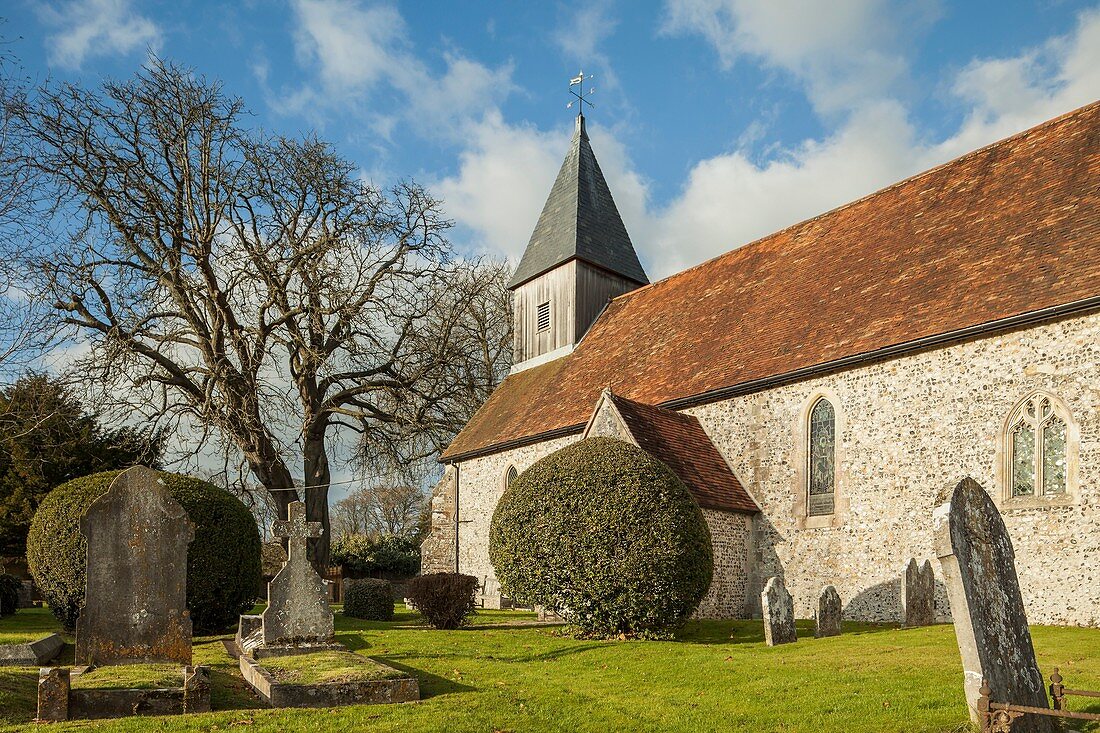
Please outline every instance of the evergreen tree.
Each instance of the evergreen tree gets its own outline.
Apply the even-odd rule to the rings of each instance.
[[[137,464],[159,467],[164,438],[159,433],[149,433],[130,427],[108,429],[101,425],[95,412],[87,412],[81,401],[71,394],[61,381],[39,374],[28,374],[0,392],[0,555],[22,555],[31,521],[40,501],[52,488],[73,478]]]

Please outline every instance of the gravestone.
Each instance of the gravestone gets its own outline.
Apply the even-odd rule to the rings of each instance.
[[[926,560],[918,565],[917,560],[912,557],[901,575],[901,587],[902,624],[906,627],[915,627],[935,624],[935,606],[934,602],[935,586],[935,576],[930,561]]]
[[[1048,708],[1043,679],[1038,668],[1014,563],[1014,550],[1001,515],[984,489],[970,478],[965,478],[955,489],[949,501],[933,511],[933,527],[935,546],[946,584],[964,671],[964,687],[972,721],[978,721],[976,705],[983,678],[988,682],[994,701],[1043,708]],[[1013,733],[1054,733],[1056,720],[1027,714],[1013,725]]]
[[[815,638],[819,638],[839,635],[841,631],[842,611],[842,603],[839,595],[834,586],[828,584],[822,591],[819,597],[817,610],[815,618]]]
[[[332,639],[334,628],[333,614],[329,605],[327,590],[323,581],[307,558],[307,539],[321,537],[322,525],[318,522],[307,522],[304,502],[292,502],[289,507],[289,519],[274,521],[272,531],[275,536],[288,539],[288,560],[269,584],[269,605],[262,615],[263,639],[264,646],[326,642]]]
[[[105,493],[92,503],[79,523],[87,541],[87,567],[85,601],[76,626],[76,663],[86,665],[170,662],[191,665],[191,620],[186,605],[187,553],[195,532],[184,510],[171,496],[157,472],[139,465],[121,472]]]
[[[764,623],[765,643],[770,646],[793,642],[797,641],[793,605],[793,598],[787,590],[781,578],[773,575],[768,581],[761,595],[762,609]]]

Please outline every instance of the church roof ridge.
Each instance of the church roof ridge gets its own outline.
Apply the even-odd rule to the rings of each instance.
[[[578,115],[570,145],[519,263],[508,284],[511,289],[573,259],[579,259],[640,284],[647,284],[649,280],[639,260],[590,143],[583,115]]]
[[[841,369],[1006,328],[1097,311],[1100,301],[1100,102],[1094,102],[711,260],[611,301],[569,356],[506,378],[443,454],[445,461],[494,452],[510,444],[577,432],[602,386],[614,379],[616,394],[651,405],[680,406],[752,391],[818,374],[821,369]]]
[[[777,237],[813,224],[820,220],[861,204],[868,200],[942,171],[942,169],[963,163],[968,159],[987,153],[991,149],[1040,133],[1046,128],[1063,122],[1067,119],[1087,112],[1094,108],[1100,108],[1100,100],[1096,100],[970,151],[891,183],[857,198],[781,228],[711,257],[701,262],[635,289],[614,296],[611,300],[620,300],[643,292],[654,286],[664,285],[695,270],[709,266],[717,261],[733,256],[755,246],[764,244]]]

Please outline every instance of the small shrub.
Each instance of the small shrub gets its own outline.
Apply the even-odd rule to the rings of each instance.
[[[18,607],[19,597],[22,586],[22,582],[14,576],[7,574],[0,574],[0,617],[9,615],[15,613]]]
[[[378,539],[373,539],[365,535],[346,535],[335,541],[330,552],[330,560],[333,564],[342,566],[346,574],[355,577],[366,577],[378,574],[386,574],[401,578],[411,578],[420,572],[420,546],[414,539],[397,536],[389,536]]]
[[[174,499],[184,508],[195,527],[194,539],[188,547],[187,564],[187,603],[196,633],[221,631],[237,621],[238,616],[253,606],[260,575],[260,539],[255,520],[245,505],[226,491],[197,478],[162,472],[161,476]],[[92,502],[104,493],[120,472],[111,471],[74,479],[53,489],[43,500],[34,516],[27,542],[29,568],[41,593],[65,629],[73,630],[84,600],[87,551],[86,539],[79,529],[80,520]]]
[[[383,579],[368,578],[364,579],[351,579],[344,581],[344,599],[343,612],[345,616],[369,620],[382,621],[389,621],[393,619],[394,613],[393,587],[389,581]]]
[[[684,484],[666,465],[632,444],[608,438],[589,438],[562,449],[538,461],[514,480],[497,505],[490,527],[489,555],[503,591],[518,602],[559,609],[568,622],[588,636],[658,637],[683,624],[710,587],[713,570],[711,537],[701,510]]]
[[[419,576],[410,580],[407,586],[406,595],[418,612],[422,614],[431,625],[439,629],[455,629],[465,625],[469,616],[475,612],[475,595],[480,583],[476,577],[457,573],[434,573]]]

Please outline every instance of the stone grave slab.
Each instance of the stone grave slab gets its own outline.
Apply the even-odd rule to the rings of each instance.
[[[995,701],[1048,709],[1043,679],[1038,667],[1014,563],[1014,549],[1000,513],[985,490],[974,480],[967,478],[958,484],[948,502],[936,508],[932,516],[935,547],[947,587],[955,630],[963,665],[965,694],[972,721],[979,721],[976,707],[984,677]],[[1013,725],[1013,733],[1055,733],[1056,719],[1027,714]]]
[[[208,668],[187,666],[180,669],[180,687],[148,689],[73,689],[71,681],[83,672],[93,669],[89,667],[73,670],[66,668],[44,668],[40,670],[38,690],[38,721],[53,721],[118,718],[136,716],[185,714],[210,711],[210,685]]]
[[[53,633],[29,643],[0,645],[0,666],[42,666],[56,657],[63,647],[65,642],[59,634]]]
[[[762,609],[764,625],[765,641],[768,647],[797,641],[792,595],[788,592],[782,579],[777,576],[773,576],[768,581],[761,595]]]
[[[829,585],[824,587],[818,599],[818,606],[815,617],[815,638],[819,638],[839,635],[841,631],[842,613],[842,601],[834,586]]]
[[[140,466],[124,470],[112,483],[107,492],[94,501],[80,522],[88,544],[85,604],[78,619],[76,635],[76,662],[85,665],[168,662],[190,665],[192,623],[186,605],[187,550],[195,532],[183,508],[171,496],[156,471]]]
[[[935,624],[935,578],[931,563],[928,559],[919,565],[915,558],[911,558],[902,573],[901,586],[902,624],[906,627],[916,627]]]

